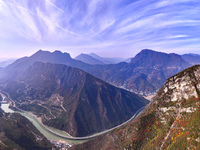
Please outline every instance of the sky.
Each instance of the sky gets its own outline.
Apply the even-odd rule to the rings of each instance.
[[[149,49],[169,53],[176,53],[180,54],[189,53],[195,53],[200,54],[200,0],[0,0],[0,58],[14,58],[31,55],[40,49],[50,51],[59,50],[63,52],[68,52],[73,58],[81,53],[89,53],[93,52],[101,56],[108,57],[123,57],[125,58],[132,57],[143,49]]]

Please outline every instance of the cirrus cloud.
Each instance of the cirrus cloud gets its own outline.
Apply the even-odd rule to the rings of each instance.
[[[200,12],[200,2],[197,0],[176,0],[172,1],[168,0],[151,0],[147,1],[143,0],[138,0],[134,1],[128,0],[118,0],[117,2],[113,0],[55,0],[25,0],[21,1],[13,0],[0,0],[0,43],[2,46],[0,50],[0,54],[6,56],[5,49],[11,52],[15,55],[21,53],[29,54],[27,48],[27,47],[36,48],[35,50],[42,48],[50,49],[51,50],[60,48],[75,55],[81,52],[98,52],[106,55],[107,51],[114,56],[120,56],[124,54],[124,58],[135,54],[143,48],[149,48],[167,52],[172,52],[183,53],[192,50],[198,53],[200,40],[199,32],[200,26],[200,20],[199,16]]]

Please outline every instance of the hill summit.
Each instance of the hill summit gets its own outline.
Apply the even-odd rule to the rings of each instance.
[[[152,50],[146,49],[144,49],[133,58],[132,59],[130,63],[134,64],[141,67],[185,67],[183,66],[188,65],[188,63],[182,59],[180,55],[174,53],[166,54],[168,53],[157,52]]]

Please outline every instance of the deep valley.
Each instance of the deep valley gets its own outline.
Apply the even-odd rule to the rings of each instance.
[[[199,144],[198,134],[199,98],[199,65],[186,69],[192,65],[177,54],[168,54],[145,49],[140,52],[129,62],[124,62],[109,64],[88,64],[70,57],[69,53],[63,53],[59,51],[51,52],[41,50],[29,57],[20,58],[11,64],[1,69],[0,88],[9,98],[7,99],[12,109],[20,110],[30,112],[39,117],[44,125],[67,132],[74,137],[83,137],[107,130],[109,130],[103,134],[83,144],[71,146],[71,149],[155,149],[172,149],[180,147],[180,142],[189,139],[193,141],[192,144],[187,144],[183,147],[198,148]],[[130,122],[124,123],[143,107],[145,107],[142,113],[135,119]],[[157,92],[150,104],[143,96],[153,95]],[[4,118],[13,116],[16,114],[8,115],[3,113]],[[21,143],[17,145],[13,145],[13,148],[22,147]],[[4,149],[7,145],[5,141],[1,141]],[[180,134],[180,138],[176,138],[176,132]],[[189,117],[192,124],[187,124]],[[41,146],[37,141],[36,139],[36,145]],[[90,61],[91,57],[86,56]],[[5,137],[12,141],[9,137]],[[85,55],[80,56],[85,57]]]

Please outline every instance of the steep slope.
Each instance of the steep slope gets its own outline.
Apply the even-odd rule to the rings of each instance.
[[[144,95],[154,94],[158,90],[163,86],[167,78],[183,70],[191,65],[183,60],[179,55],[175,54],[168,54],[146,49],[147,50],[143,50],[139,53],[132,59],[130,63],[122,62],[117,64],[101,65],[90,65],[80,61],[72,59],[68,53],[63,53],[59,51],[54,51],[56,52],[51,53],[47,51],[41,51],[41,50],[29,57],[26,57],[19,59],[10,65],[5,68],[0,70],[0,76],[4,78],[0,82],[4,82],[10,79],[14,79],[21,73],[24,71],[31,65],[35,62],[48,62],[58,64],[63,64],[81,69],[93,75],[94,76],[99,78],[116,86],[122,87],[136,93]]]
[[[24,57],[17,60],[13,63],[4,68],[1,72],[0,75],[1,78],[4,78],[4,80],[9,79],[13,79],[17,77],[18,75],[24,71],[30,66],[34,64],[34,62],[44,62],[44,63],[48,62],[58,64],[64,64],[73,67],[80,68],[87,71],[92,73],[96,76],[98,76],[98,74],[100,74],[98,70],[98,67],[95,67],[91,65],[84,63],[84,62],[72,59],[70,55],[67,53],[63,53],[57,50],[53,52],[39,50],[34,54],[29,57]],[[93,68],[95,68],[95,71],[93,71]]]
[[[191,65],[183,60],[179,55],[175,54],[169,54],[158,52],[151,50],[147,49],[143,50],[139,53],[132,59],[130,63],[126,64],[127,63],[120,63],[116,65],[109,68],[109,71],[105,71],[104,74],[103,79],[115,85],[124,87],[125,88],[141,94],[146,95],[154,93],[163,86],[167,78],[177,73],[190,66],[192,66]]]
[[[183,59],[193,65],[200,64],[200,55],[196,54],[190,54],[192,53],[188,54],[181,55],[182,59]]]
[[[3,150],[17,149],[24,150],[28,150],[26,149],[33,150],[37,149],[44,150],[48,150],[53,148],[54,147],[36,128],[25,118],[18,114],[5,114],[1,108],[0,109],[0,149]]]
[[[42,117],[44,123],[48,125],[68,132],[74,136],[84,136],[107,129],[120,124],[129,119],[137,110],[146,105],[148,101],[137,95],[127,91],[115,87],[81,70],[63,65],[37,62],[30,67],[15,80],[4,85],[3,90],[10,94],[10,95],[16,103],[16,105],[22,109],[31,111]]]
[[[200,149],[200,99],[199,101],[200,93],[200,66],[195,66],[185,70],[180,73],[175,75],[167,80],[166,84],[161,88],[154,98],[152,102],[148,105],[140,116],[140,117],[135,120],[131,123],[115,130],[105,135],[103,135],[95,139],[84,144],[75,146],[71,149],[132,149],[143,150],[166,149],[170,150],[179,149]]]
[[[145,67],[175,67],[179,66],[182,67],[189,64],[187,62],[183,61],[180,55],[174,53],[168,54],[160,52],[157,52],[152,50],[144,49],[134,57],[130,62],[138,66]]]
[[[94,65],[99,64],[105,64],[103,62],[95,58],[94,58],[91,56],[87,54],[82,54],[84,53],[81,54],[74,58],[75,60],[79,60],[88,64]]]

